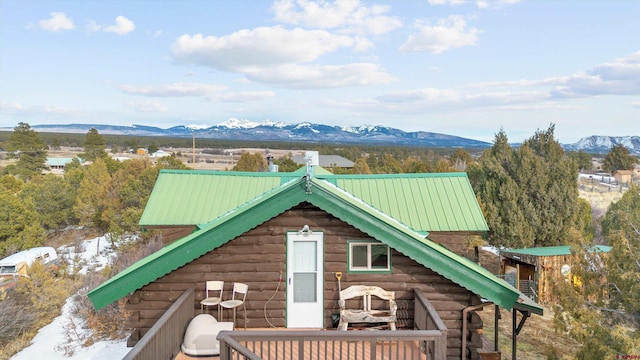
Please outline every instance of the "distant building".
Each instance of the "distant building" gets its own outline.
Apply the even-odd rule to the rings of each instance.
[[[330,168],[334,167],[341,168],[353,168],[355,163],[341,156],[337,155],[319,155],[319,166],[326,168]],[[296,155],[291,158],[294,162],[300,165],[306,165],[304,155]]]
[[[622,185],[629,185],[631,182],[633,177],[634,171],[635,170],[618,170],[612,173],[615,179],[617,184]]]
[[[151,158],[159,158],[169,156],[171,156],[171,154],[162,150],[158,150],[150,155]]]
[[[48,157],[46,161],[46,165],[52,170],[64,170],[64,167],[68,164],[72,162],[75,158],[52,158]],[[83,163],[83,160],[80,159],[80,162]]]

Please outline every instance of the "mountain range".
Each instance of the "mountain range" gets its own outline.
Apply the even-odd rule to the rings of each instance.
[[[111,125],[81,124],[53,125],[35,125],[31,127],[40,132],[86,133],[93,127],[101,134],[143,136],[188,137],[231,140],[331,143],[415,146],[452,148],[488,148],[492,143],[450,135],[423,131],[409,132],[389,127],[365,125],[357,126],[331,126],[306,122],[294,124],[270,121],[256,122],[239,119],[229,119],[228,121],[212,126],[197,126],[183,125],[164,129],[152,126],[138,125],[125,126]],[[621,144],[628,148],[631,154],[640,156],[640,136],[599,136],[595,135],[581,139],[575,143],[562,145],[567,150],[577,151],[581,150],[591,153],[606,154],[614,145]]]

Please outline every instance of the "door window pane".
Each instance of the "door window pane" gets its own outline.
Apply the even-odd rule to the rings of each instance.
[[[317,252],[316,245],[317,245],[315,241],[296,241],[293,243],[294,247],[294,252],[295,256],[294,261],[294,271],[304,271],[308,272],[317,270]]]
[[[294,302],[299,303],[304,302],[308,302],[315,303],[317,298],[316,285],[316,273],[296,273],[293,275],[294,287]]]

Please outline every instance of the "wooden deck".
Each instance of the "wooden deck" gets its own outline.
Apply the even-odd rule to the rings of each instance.
[[[242,344],[264,360],[296,360],[300,358],[298,350],[300,344],[304,349],[303,359],[308,360],[350,359],[377,360],[426,360],[426,355],[420,350],[418,342],[378,341],[374,350],[369,344],[356,341],[352,342],[336,341],[322,342],[304,341],[300,343],[296,341],[270,341],[268,342],[254,342]],[[174,360],[218,360],[220,356],[213,356],[205,357],[201,356],[193,357],[180,353]],[[250,329],[260,331],[300,331],[301,329],[270,328],[268,329]],[[236,354],[232,359],[244,359]],[[337,330],[327,330],[332,332]]]

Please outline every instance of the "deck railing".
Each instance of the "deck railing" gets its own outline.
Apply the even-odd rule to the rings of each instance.
[[[420,289],[414,289],[414,325],[417,330],[438,331],[442,336],[441,341],[429,342],[423,345],[428,356],[433,356],[434,359],[446,359],[447,349],[447,334],[448,330],[444,323],[433,306],[428,300],[426,296]]]
[[[183,293],[131,350],[122,360],[148,360],[175,359],[179,352],[185,330],[187,325],[194,315],[194,289],[190,288]]]
[[[279,331],[223,331],[217,336],[220,343],[220,360],[244,359],[253,360],[302,360],[365,359],[369,360],[380,359],[416,359],[435,360],[446,359],[446,355],[425,354],[421,345],[425,343],[444,344],[446,352],[446,339],[440,331],[432,330],[365,331],[305,331],[281,330]]]

